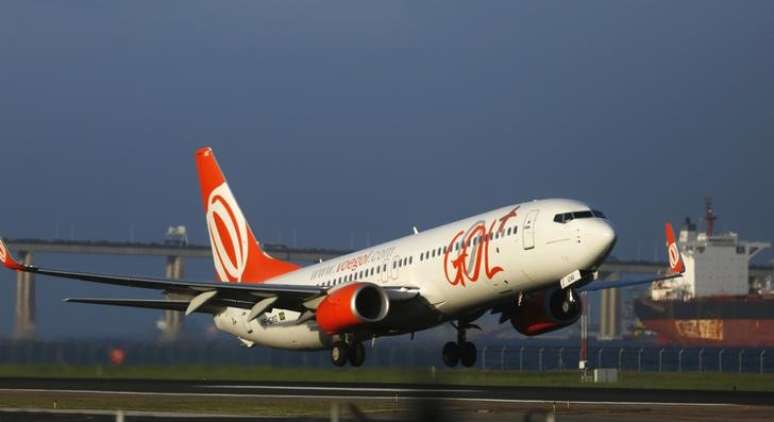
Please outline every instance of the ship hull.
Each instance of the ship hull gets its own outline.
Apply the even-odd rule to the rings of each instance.
[[[648,298],[641,298],[635,302],[635,314],[648,329],[657,333],[660,343],[673,345],[694,346],[745,347],[755,348],[760,347],[774,347],[774,297],[752,296],[725,296],[701,298],[688,301],[673,300],[655,301]]]

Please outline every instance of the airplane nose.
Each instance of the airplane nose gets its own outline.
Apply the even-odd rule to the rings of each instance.
[[[605,221],[601,221],[596,230],[596,236],[601,244],[607,249],[612,247],[616,241],[617,237],[614,229],[611,224]]]
[[[591,222],[587,228],[588,240],[594,255],[595,265],[601,265],[601,263],[611,252],[616,242],[617,238],[614,228],[608,221],[602,220]]]

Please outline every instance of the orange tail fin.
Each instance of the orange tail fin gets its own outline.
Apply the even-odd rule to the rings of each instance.
[[[221,282],[261,282],[269,278],[298,269],[298,265],[273,258],[265,253],[256,239],[228,185],[211,148],[203,147],[196,151],[195,157],[209,234],[215,268]]]
[[[685,270],[685,266],[682,260],[681,255],[676,242],[674,232],[671,223],[665,223],[666,243],[668,254],[670,270],[674,273],[683,273]]]

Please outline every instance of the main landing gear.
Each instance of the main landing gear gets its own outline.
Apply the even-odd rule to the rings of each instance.
[[[459,362],[465,367],[471,367],[475,365],[477,357],[477,349],[475,344],[466,340],[466,329],[473,328],[481,329],[473,324],[452,324],[457,330],[457,342],[449,342],[445,344],[442,353],[444,363],[449,367],[456,367]]]
[[[354,367],[361,367],[365,360],[365,349],[361,342],[356,342],[336,341],[331,349],[331,361],[335,366],[342,367],[348,362]]]

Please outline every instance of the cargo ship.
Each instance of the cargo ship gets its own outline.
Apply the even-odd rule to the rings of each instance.
[[[705,217],[706,231],[698,232],[695,224],[688,219],[681,229],[678,243],[686,268],[683,277],[654,283],[649,290],[649,294],[636,300],[634,306],[635,315],[646,329],[655,333],[659,343],[667,345],[737,347],[774,347],[774,291],[771,274],[765,279],[751,279],[749,273],[750,260],[757,254],[772,245],[764,242],[746,242],[739,240],[736,232],[713,233],[715,217],[710,200],[705,205]]]

